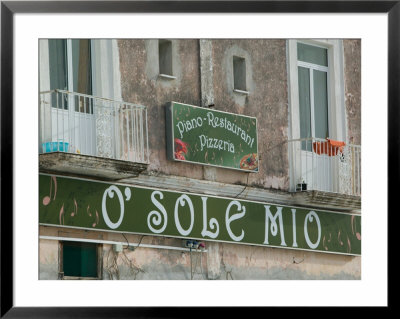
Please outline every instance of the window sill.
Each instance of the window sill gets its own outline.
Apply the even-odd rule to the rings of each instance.
[[[165,74],[159,74],[159,77],[163,79],[170,80],[175,80],[176,78],[176,76],[169,75]]]
[[[240,94],[245,95],[249,95],[249,91],[246,91],[235,89],[233,91]]]
[[[99,277],[85,277],[69,276],[63,276],[62,279],[65,280],[101,280],[101,278]]]

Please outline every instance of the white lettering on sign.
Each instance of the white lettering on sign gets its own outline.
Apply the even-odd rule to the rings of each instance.
[[[193,204],[190,198],[186,195],[181,195],[177,200],[175,204],[174,214],[176,227],[180,234],[185,236],[189,235],[193,227],[194,221],[194,211]],[[178,212],[179,205],[183,207],[184,205],[185,207],[185,203],[187,203],[189,207],[190,213],[190,225],[188,229],[186,230],[183,229],[180,223],[179,216],[179,210]]]
[[[218,222],[215,218],[211,218],[209,222],[209,225],[211,229],[212,230],[216,229],[214,233],[208,230],[207,229],[208,225],[207,224],[207,197],[201,197],[203,205],[203,229],[201,233],[203,237],[207,236],[211,238],[215,238],[218,236],[219,232],[219,226]]]
[[[245,215],[246,211],[246,210],[245,206],[241,207],[243,206],[239,202],[235,200],[230,202],[226,210],[226,217],[225,215],[226,227],[227,231],[232,240],[236,241],[240,241],[243,239],[244,235],[244,231],[242,229],[241,235],[239,236],[234,235],[230,227],[231,222],[238,219],[243,217]],[[240,213],[234,214],[231,216],[229,216],[230,210],[233,205],[235,205],[238,209],[238,211],[243,211]]]
[[[188,132],[193,129],[200,127],[202,127],[203,123],[203,119],[201,117],[197,117],[190,120],[176,122],[178,123],[176,125],[179,131],[181,139],[182,137],[183,139],[183,133]]]
[[[147,224],[150,230],[154,233],[162,233],[165,229],[167,225],[167,213],[163,205],[156,199],[156,195],[158,195],[160,199],[163,199],[163,193],[159,191],[154,191],[151,195],[151,200],[152,202],[161,212],[154,210],[150,212],[147,218]],[[151,224],[151,221],[154,225],[159,226],[164,219],[164,222],[161,228],[159,229],[154,228]]]
[[[102,209],[103,217],[108,227],[114,229],[119,227],[124,217],[124,203],[121,191],[115,186],[111,186],[103,193]],[[194,224],[194,208],[193,203],[188,195],[183,194],[175,201],[174,218],[176,228],[181,235],[186,236],[191,234]],[[281,246],[287,246],[284,234],[283,213],[283,207],[276,206],[276,213],[271,212],[271,206],[264,204],[265,212],[265,239],[263,244],[270,245],[269,236],[278,236],[278,229],[280,234]],[[156,197],[157,196],[161,200],[165,197],[161,191],[153,191],[151,195],[151,201],[158,209],[150,212],[147,218],[147,223],[150,230],[154,233],[161,233],[165,230],[168,221],[167,212],[165,208]],[[321,225],[320,220],[315,211],[311,211],[305,216],[304,227],[304,235],[307,245],[312,249],[318,248],[321,237]],[[229,203],[226,209],[225,216],[225,227],[231,239],[238,242],[243,240],[245,233],[242,228],[240,235],[235,235],[231,228],[231,223],[245,216],[247,208],[238,201],[234,200]],[[217,219],[213,217],[208,220],[207,213],[207,203],[208,197],[202,196],[203,227],[201,233],[202,238],[208,237],[214,239],[218,237],[220,229],[219,224]],[[107,197],[113,198],[116,193],[120,203],[120,217],[117,223],[113,223],[110,219],[107,212],[106,205]],[[190,214],[190,223],[187,229],[183,229],[179,214],[179,208],[187,206]],[[296,209],[292,208],[292,224],[293,240],[292,247],[298,248],[296,226]],[[309,224],[314,222],[314,218],[318,235],[314,244],[309,237]],[[237,212],[231,215],[231,210],[232,206],[236,206]],[[124,190],[128,201],[130,197],[130,191]],[[153,227],[152,224],[156,226],[162,226],[157,228]]]
[[[282,207],[277,207],[277,211],[274,216],[272,214],[270,210],[270,206],[268,205],[264,205],[265,209],[265,217],[266,215],[265,224],[265,239],[264,244],[269,244],[269,229],[271,230],[271,235],[276,236],[278,232],[277,221],[277,217],[279,220],[280,231],[281,239],[281,244],[282,246],[286,246],[285,240],[284,237],[283,222],[282,217]],[[271,221],[271,226],[269,227],[269,221]]]
[[[219,150],[228,151],[232,153],[236,152],[235,151],[234,144],[230,142],[215,138],[211,138],[204,135],[199,135],[201,150],[202,152],[204,148],[211,148]]]
[[[236,124],[230,121],[225,117],[222,118],[214,115],[212,112],[207,112],[207,118],[204,118],[204,121],[207,121],[209,126],[216,128],[221,128],[231,132],[235,135],[239,136],[245,143],[252,147],[254,142],[254,138],[247,134],[246,130],[243,129]],[[219,149],[220,150],[225,150],[234,153],[234,148],[232,143],[214,138],[209,138],[204,135],[200,135],[200,139],[203,151],[203,147]],[[189,120],[181,120],[176,123],[176,126],[180,134],[180,138],[183,138],[184,133],[190,132],[191,130],[202,127],[204,122],[202,117],[198,116]]]
[[[319,244],[321,236],[321,228],[320,221],[318,215],[313,211],[311,211],[306,215],[304,225],[304,233],[306,241],[309,247],[313,249],[317,248]],[[313,219],[315,218],[317,225],[318,233],[318,237],[316,243],[313,244],[310,239],[309,237],[308,230],[308,221],[313,222]]]
[[[102,201],[102,213],[104,220],[106,224],[109,228],[114,229],[118,228],[122,222],[124,215],[124,202],[122,194],[120,190],[116,186],[112,185],[113,186],[108,187],[103,194]],[[107,197],[113,198],[114,196],[114,192],[116,193],[119,200],[120,206],[120,215],[119,219],[117,223],[113,223],[109,218],[106,206]],[[129,194],[129,199],[130,197],[130,192]]]
[[[250,137],[246,132],[246,131],[241,128],[234,123],[232,123],[224,117],[225,118],[220,118],[216,116],[211,112],[207,112],[208,124],[214,128],[220,127],[232,132],[234,134],[241,137],[243,141],[251,147],[253,147],[252,146],[254,142],[254,138]]]
[[[296,209],[291,208],[293,209],[291,209],[292,213],[292,223],[293,229],[292,227],[293,231],[293,242],[292,247],[298,247],[297,243],[296,228]]]

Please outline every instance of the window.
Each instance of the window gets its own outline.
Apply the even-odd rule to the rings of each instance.
[[[59,89],[83,94],[92,95],[92,73],[91,50],[91,41],[86,39],[81,40],[75,39],[70,40],[62,39],[50,39],[48,44],[49,48],[50,90]],[[73,101],[75,112],[79,112],[93,114],[93,105],[86,98],[76,96],[74,101]],[[73,104],[68,100],[66,95],[54,95],[52,99],[52,106],[65,109],[68,109],[68,104]]]
[[[49,42],[49,59],[50,81],[50,90],[65,90],[85,94],[92,95],[92,75],[91,48],[90,40],[81,40],[51,39]],[[79,102],[76,96],[75,107],[75,112],[93,113],[92,106],[84,107],[82,96]],[[63,102],[59,97],[59,101],[54,100],[54,96],[52,105],[59,108],[68,109],[68,102],[65,96]]]
[[[101,278],[100,272],[101,258],[100,253],[101,246],[96,244],[79,242],[62,242],[62,256],[61,271],[65,277],[73,277],[96,278]]]
[[[66,40],[58,39],[53,39],[48,41],[49,53],[49,59],[50,81],[50,90],[57,89],[68,90],[68,78],[67,73],[68,69],[67,62],[67,47]]]
[[[327,84],[328,76],[328,49],[298,42],[297,47],[299,99],[300,129],[300,138],[320,138],[324,139],[330,137],[329,131],[328,106],[328,88]],[[302,142],[302,149],[311,150],[311,141]]]
[[[334,140],[346,142],[346,115],[344,94],[343,65],[343,49],[341,40],[291,40],[287,41],[289,104],[289,137],[290,190],[294,191],[299,184],[307,184],[307,190],[318,190],[330,192],[339,190],[339,164],[329,156],[317,156],[313,149],[313,145],[317,146],[319,142],[329,138]]]
[[[312,40],[308,41],[288,40],[288,72],[289,86],[290,116],[290,134],[292,139],[295,139],[311,137],[324,139],[328,137],[336,140],[345,141],[346,137],[343,77],[343,49],[341,40]]]
[[[50,84],[50,90],[59,89],[64,90],[68,90],[68,69],[67,48],[67,44],[66,40],[56,39],[48,40],[49,56]],[[51,103],[52,107],[55,107],[64,109],[68,109],[68,100],[61,95],[52,95],[52,101]]]
[[[245,58],[234,56],[233,57],[233,68],[234,86],[234,90],[235,90],[246,92],[247,91],[246,82],[246,63]]]
[[[72,39],[71,42],[72,68],[72,75],[73,79],[72,84],[72,91],[80,93],[90,95],[92,95],[92,73],[91,50],[91,41],[86,39],[80,40],[76,39]]]
[[[173,76],[172,55],[172,42],[168,40],[159,40],[159,72],[160,76],[170,78],[176,78]]]
[[[58,89],[71,91],[79,93],[91,95],[92,91],[91,43],[91,40],[82,40],[74,39],[70,40],[64,39],[51,39],[48,41],[49,53],[50,85],[50,90]]]

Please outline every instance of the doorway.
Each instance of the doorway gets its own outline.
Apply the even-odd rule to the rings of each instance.
[[[51,122],[52,127],[51,132],[51,141],[68,143],[68,152],[90,155],[95,155],[96,151],[96,141],[94,111],[94,100],[92,96],[93,91],[92,74],[92,44],[90,40],[86,39],[48,39],[49,57],[50,85],[50,90],[59,90],[61,91],[52,93],[51,102]]]

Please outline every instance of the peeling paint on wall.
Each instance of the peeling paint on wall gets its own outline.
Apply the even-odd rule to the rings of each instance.
[[[349,143],[354,144],[361,145],[361,40],[353,39],[343,39],[344,55],[344,60],[345,68],[344,66],[345,88],[345,99],[347,118],[347,126]]]
[[[279,280],[283,279],[294,280],[328,280],[339,279],[344,280],[361,279],[361,257],[340,255],[318,254],[312,252],[287,250],[247,245],[239,245],[224,243],[205,242],[207,253],[192,252],[192,259],[189,251],[170,250],[154,248],[138,247],[133,251],[125,249],[124,252],[114,253],[111,244],[103,244],[103,280],[124,280],[155,280],[202,280]],[[58,241],[40,239],[39,278],[55,280],[58,275]],[[40,236],[57,236],[62,231],[63,236],[73,236],[80,238],[87,238],[88,233],[84,231],[74,230],[68,235],[70,231],[60,228],[40,226]],[[145,236],[141,243],[165,246],[182,247],[182,241],[178,239],[152,236]],[[95,237],[118,242],[124,242],[125,238],[121,234],[113,233],[96,232]],[[126,238],[131,242],[140,243],[141,235],[126,234]]]

